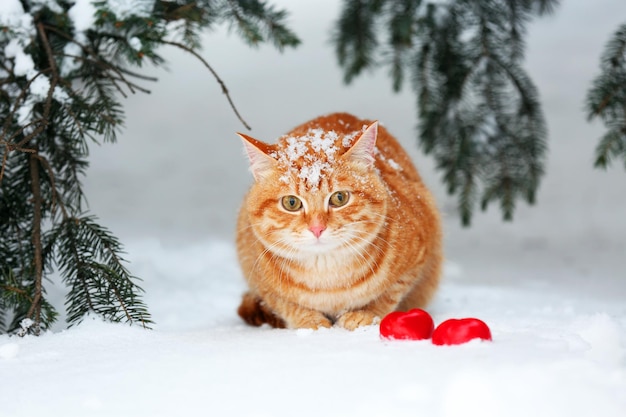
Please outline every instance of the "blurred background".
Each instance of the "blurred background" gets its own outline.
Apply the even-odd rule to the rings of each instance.
[[[125,101],[126,123],[116,145],[91,146],[91,165],[84,183],[90,210],[125,243],[148,239],[156,241],[164,248],[179,248],[210,240],[234,241],[235,219],[242,198],[252,180],[236,131],[241,131],[269,143],[298,124],[325,113],[347,111],[360,117],[379,120],[404,144],[436,198],[443,213],[449,279],[465,279],[499,285],[522,280],[535,287],[554,277],[590,292],[608,290],[616,297],[626,297],[626,285],[616,285],[626,279],[622,261],[626,253],[626,172],[618,162],[605,172],[593,168],[594,149],[604,129],[600,122],[587,123],[583,108],[585,95],[594,76],[598,75],[600,55],[608,38],[626,18],[626,5],[623,0],[564,1],[554,14],[534,21],[528,26],[526,68],[538,88],[549,130],[549,155],[546,173],[533,208],[519,203],[512,223],[503,223],[497,205],[484,212],[476,212],[470,228],[461,228],[454,200],[448,197],[430,158],[423,156],[417,146],[415,95],[407,88],[395,95],[385,69],[359,77],[349,86],[344,85],[330,39],[333,22],[338,18],[340,2],[331,0],[271,1],[279,7],[290,11],[289,25],[303,41],[300,47],[280,53],[268,45],[251,49],[225,27],[206,34],[202,54],[224,80],[241,115],[253,127],[249,133],[237,119],[213,77],[195,57],[173,48],[164,52],[170,71],[151,70],[160,81],[147,86],[153,94],[136,94]]]

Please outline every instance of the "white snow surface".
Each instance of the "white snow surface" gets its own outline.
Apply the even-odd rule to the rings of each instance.
[[[549,284],[534,280],[536,273],[527,270],[528,282],[514,280],[503,264],[494,274],[497,284],[476,284],[462,266],[449,262],[439,297],[429,309],[437,323],[451,317],[477,316],[490,324],[494,342],[471,342],[465,345],[448,347],[433,346],[429,341],[386,341],[379,338],[377,326],[364,327],[352,332],[337,328],[318,330],[283,330],[247,327],[234,312],[244,287],[231,242],[213,240],[171,250],[150,239],[128,245],[134,272],[145,278],[146,299],[158,324],[153,331],[100,321],[91,317],[75,328],[34,337],[0,337],[0,370],[3,380],[1,416],[114,416],[228,415],[239,416],[474,416],[622,416],[626,406],[626,311],[622,293],[591,296],[570,288],[569,277],[561,276]]]
[[[235,314],[245,284],[236,260],[233,236],[238,205],[252,179],[235,132],[241,128],[210,76],[191,56],[174,51],[169,55],[171,72],[156,72],[161,81],[152,87],[153,95],[136,95],[127,101],[127,124],[116,145],[90,148],[91,166],[84,184],[92,212],[124,242],[131,272],[143,279],[144,298],[157,325],[150,331],[88,317],[79,325],[66,330],[61,322],[40,338],[0,335],[0,417],[167,416],[426,416],[623,417],[626,413],[626,221],[626,175],[619,164],[605,173],[592,168],[593,147],[605,129],[599,124],[587,124],[582,108],[584,93],[597,73],[602,46],[626,14],[623,0],[601,0],[591,8],[585,0],[564,2],[554,15],[529,26],[527,67],[540,92],[550,131],[550,157],[536,207],[518,206],[513,224],[502,223],[497,207],[476,215],[472,229],[461,229],[453,200],[448,198],[430,159],[420,154],[415,145],[415,97],[408,91],[394,96],[384,70],[343,87],[328,40],[328,30],[340,3],[331,0],[276,3],[293,11],[291,23],[305,41],[300,49],[280,54],[267,47],[252,51],[224,30],[211,33],[204,42],[212,63],[225,80],[236,104],[254,128],[250,135],[269,142],[310,118],[333,111],[349,111],[364,118],[380,120],[404,144],[437,198],[444,217],[446,264],[442,287],[428,309],[437,324],[452,317],[478,317],[492,329],[493,342],[472,342],[462,346],[438,347],[427,341],[381,341],[376,325],[359,329],[287,330],[247,327]],[[62,310],[65,290],[57,278],[46,286],[49,300]],[[19,2],[1,0],[0,11],[15,5]]]

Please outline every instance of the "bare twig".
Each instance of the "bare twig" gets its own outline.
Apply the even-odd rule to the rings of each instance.
[[[147,89],[129,81],[126,78],[109,76],[109,78],[113,81],[120,81],[124,82],[134,95],[136,89],[137,90],[143,93],[147,94],[151,94],[151,91]],[[126,95],[123,96],[126,98]],[[121,69],[119,69],[120,71],[121,73]]]
[[[27,291],[16,287],[14,286],[6,285],[2,285],[0,288],[1,288],[5,291],[19,294],[25,297],[28,301],[32,301],[32,299]]]
[[[205,59],[194,50],[181,43],[172,41],[160,40],[159,42],[177,47],[185,51],[190,53],[200,60],[211,73],[214,77],[221,87],[223,94],[225,94],[230,105],[232,109],[238,118],[247,129],[251,131],[251,127],[247,124],[238,111],[231,98],[228,90],[225,84],[222,80],[217,73]]]
[[[31,183],[32,187],[34,211],[33,216],[32,242],[34,250],[34,256],[35,276],[36,274],[34,296],[28,312],[26,316],[34,321],[34,334],[38,336],[40,331],[41,315],[42,281],[43,271],[43,260],[41,236],[42,208],[42,198],[40,190],[39,173],[39,167],[36,155],[32,155],[30,159]]]
[[[8,146],[5,146],[5,152],[3,153],[2,164],[0,168],[0,184],[1,186],[2,182],[4,175],[5,170],[8,157],[9,150]]]
[[[64,33],[54,26],[40,24],[44,28],[51,31],[64,38],[69,42],[74,43],[80,47],[86,55],[92,57],[91,61],[106,72],[111,71],[115,72],[119,78],[116,78],[108,74],[105,76],[111,80],[113,85],[124,98],[127,98],[127,94],[123,90],[115,81],[116,80],[123,82],[134,95],[136,89],[146,93],[150,93],[150,91],[131,82],[123,74],[150,81],[156,81],[157,79],[153,77],[145,76],[133,72],[110,63],[105,60],[90,48]],[[60,54],[60,56],[69,57],[84,61],[90,61],[84,57],[64,54]],[[121,41],[128,42],[125,38],[112,34],[102,34]]]
[[[110,70],[118,74],[119,79],[109,75],[107,76],[112,82],[116,89],[126,98],[126,95],[115,81],[120,81],[124,82],[131,92],[135,94],[135,89],[149,94],[149,90],[141,87],[136,84],[129,81],[123,74],[142,79],[156,82],[158,78],[145,76],[120,67],[112,64],[104,60],[92,50],[56,28],[51,26],[44,26],[45,28],[54,32],[70,41],[79,45],[85,54],[92,57],[94,63],[106,71]],[[222,91],[226,96],[231,108],[237,117],[248,130],[252,130],[250,126],[243,118],[236,107],[224,82],[208,62],[200,55],[192,49],[181,43],[172,41],[159,40],[160,43],[177,47],[192,54],[204,64],[219,84]],[[106,34],[102,34],[122,41],[126,41],[126,39],[114,34]],[[74,57],[82,60],[86,59],[82,57]]]
[[[39,170],[40,169],[38,156],[36,152],[30,156],[31,185],[33,196],[33,223],[31,236],[34,252],[35,282],[35,290],[33,300],[26,316],[34,320],[34,334],[38,336],[40,332],[43,270],[43,251],[41,237],[41,225],[43,220],[42,213],[42,200]],[[37,27],[40,38],[47,55],[50,68],[52,72],[52,78],[44,107],[41,126],[42,131],[49,123],[49,119],[52,105],[53,93],[58,82],[58,73],[56,64],[49,41],[42,23],[38,23]]]
[[[49,176],[52,192],[52,212],[54,217],[55,211],[55,206],[58,204],[62,212],[63,218],[66,219],[69,217],[67,210],[56,186],[56,181],[54,173],[50,165],[48,160],[44,157],[37,153],[38,154],[32,155],[40,161],[46,170]]]
[[[45,50],[48,57],[48,61],[53,74],[58,74],[57,66],[55,61],[50,43],[46,33],[44,25],[41,21],[37,25],[38,32],[42,40],[43,46]]]
[[[179,19],[182,13],[183,12],[187,11],[196,7],[197,7],[197,3],[195,2],[191,2],[191,3],[183,5],[174,9],[170,11],[166,14],[165,19],[170,21]]]
[[[2,184],[4,173],[5,171],[9,153],[13,151],[16,151],[28,153],[33,153],[36,151],[33,149],[24,148],[13,145],[9,143],[4,143],[5,147],[5,152],[3,153],[2,162],[0,169],[0,185]]]
[[[45,121],[43,118],[39,118],[28,123],[22,126],[6,141],[8,145],[12,146],[12,150],[17,150],[21,148],[28,143],[31,139],[39,134],[43,129],[45,125]],[[19,136],[26,130],[33,126],[37,126],[32,132],[23,137],[21,141],[17,142],[16,144],[12,144],[13,140]]]
[[[123,68],[120,67],[119,69],[121,72],[131,76],[134,77],[148,81],[156,82],[159,79],[156,77],[148,76],[131,71],[127,69]]]

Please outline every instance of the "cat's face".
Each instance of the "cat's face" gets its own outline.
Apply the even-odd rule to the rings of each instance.
[[[324,133],[316,132],[321,143],[304,136],[297,141],[286,139],[273,147],[255,142],[249,152],[262,152],[249,158],[256,181],[250,191],[245,208],[249,213],[251,227],[255,235],[269,251],[290,259],[299,259],[313,255],[333,253],[339,255],[344,252],[357,253],[376,236],[384,226],[388,198],[386,189],[372,165],[376,131],[376,124],[360,136],[349,140],[337,135],[326,137]],[[328,139],[323,147],[316,145],[324,142],[324,138]]]

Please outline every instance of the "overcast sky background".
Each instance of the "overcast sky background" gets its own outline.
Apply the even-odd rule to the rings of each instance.
[[[538,254],[545,255],[546,268],[570,267],[601,272],[605,257],[619,257],[626,253],[626,172],[619,162],[606,172],[593,169],[593,150],[604,129],[600,122],[587,123],[583,107],[585,95],[593,78],[599,73],[599,57],[609,37],[626,18],[625,0],[564,0],[555,14],[535,21],[528,27],[526,68],[537,85],[549,128],[549,161],[536,206],[530,208],[520,202],[513,223],[502,223],[499,208],[493,205],[487,213],[476,212],[471,229],[462,229],[454,208],[456,199],[447,197],[431,159],[422,155],[417,146],[415,96],[408,86],[399,94],[394,94],[385,69],[360,77],[351,86],[344,86],[329,37],[341,3],[333,0],[271,1],[290,11],[289,25],[303,41],[300,47],[280,53],[268,44],[252,50],[224,27],[206,35],[202,53],[226,83],[241,114],[254,129],[247,134],[269,142],[304,121],[329,112],[346,111],[363,118],[378,119],[406,146],[444,213],[446,246],[449,259],[463,258],[479,267],[489,260],[490,247],[508,247],[511,263],[536,264]],[[235,216],[251,179],[236,131],[245,131],[231,110],[217,83],[199,61],[185,52],[169,49],[162,51],[169,62],[169,71],[150,69],[160,80],[149,86],[153,94],[138,94],[124,101],[127,122],[116,145],[91,146],[91,165],[84,183],[90,210],[123,241],[156,238],[166,247],[216,238],[234,240]],[[615,276],[624,272],[605,271]]]

